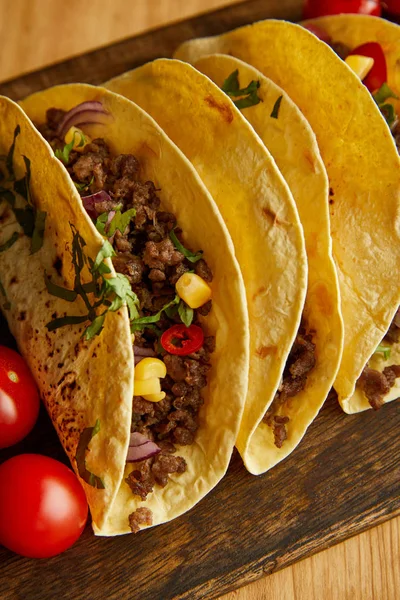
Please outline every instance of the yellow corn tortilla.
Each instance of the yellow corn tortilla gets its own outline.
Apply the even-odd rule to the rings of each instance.
[[[82,202],[66,170],[54,156],[50,147],[33,128],[20,109],[7,100],[2,101],[1,153],[9,147],[15,121],[23,123],[26,147],[18,147],[18,161],[22,150],[32,159],[32,183],[37,201],[48,211],[44,248],[33,257],[28,256],[25,237],[18,244],[25,245],[25,253],[17,252],[16,244],[0,256],[0,277],[15,311],[5,313],[21,350],[29,362],[57,431],[75,470],[76,437],[65,434],[60,422],[74,410],[79,411],[76,436],[85,428],[100,420],[100,432],[92,439],[87,459],[88,469],[105,480],[106,490],[95,490],[83,482],[92,513],[94,530],[97,535],[115,535],[129,532],[128,516],[138,507],[148,507],[153,513],[153,526],[173,519],[191,508],[214,487],[226,472],[237,434],[247,389],[249,344],[248,323],[244,285],[229,235],[213,200],[191,165],[151,118],[131,102],[100,88],[77,84],[57,87],[31,96],[20,104],[36,124],[44,123],[47,108],[56,107],[68,110],[86,100],[99,100],[114,118],[110,124],[92,126],[90,136],[102,136],[116,153],[132,153],[140,160],[142,178],[155,182],[164,209],[176,215],[186,241],[195,248],[201,248],[213,273],[213,309],[205,321],[205,330],[216,337],[216,349],[211,358],[212,366],[204,393],[205,402],[199,416],[199,428],[194,445],[177,448],[187,462],[187,471],[181,475],[172,475],[166,488],[156,486],[145,502],[133,495],[124,480],[135,465],[125,465],[131,425],[134,367],[130,329],[126,307],[117,315],[106,316],[105,330],[88,344],[83,344],[80,354],[76,358],[75,347],[82,333],[73,326],[63,328],[49,335],[43,325],[50,320],[54,307],[71,314],[71,305],[49,295],[44,289],[43,263],[58,283],[52,264],[58,249],[68,259],[68,221],[72,221],[84,237],[93,259],[103,241],[83,209]],[[76,388],[58,405],[58,396],[62,397],[59,382],[73,367],[76,371]],[[28,293],[22,277],[21,287],[14,287],[9,280],[18,270],[31,272],[31,287],[36,293]],[[63,271],[63,283],[72,287],[71,268]],[[27,310],[27,319],[20,325],[18,315],[21,310]],[[0,244],[8,233],[2,227]],[[65,367],[59,367],[60,355]],[[44,362],[48,368],[44,376]]]
[[[243,109],[242,113],[252,126],[272,155],[292,192],[304,230],[308,262],[308,289],[303,315],[308,328],[314,332],[313,341],[316,346],[316,365],[308,376],[305,389],[290,400],[288,412],[282,411],[292,419],[286,427],[289,432],[292,426],[292,421],[296,421],[294,434],[290,435],[290,450],[295,447],[325,401],[338,371],[343,348],[343,324],[340,312],[339,284],[332,254],[329,217],[329,182],[313,131],[300,111],[283,89],[249,65],[231,56],[217,54],[205,57],[196,62],[195,67],[215,82],[220,88],[232,72],[238,71],[240,88],[245,88],[252,80],[259,83],[257,94],[261,101],[256,105]],[[271,430],[265,423],[260,425],[249,442],[247,462],[254,461],[262,471],[265,458],[264,440],[267,435],[270,442]],[[277,117],[271,116],[278,101],[280,102]]]
[[[301,23],[305,25],[312,24],[317,25],[331,36],[332,41],[344,43],[352,50],[364,43],[371,42],[379,42],[385,55],[388,74],[388,86],[400,97],[400,26],[381,18],[366,15],[346,14],[342,14],[308,20]],[[400,99],[391,99],[387,101],[394,105],[397,114],[400,114]]]
[[[237,29],[219,37],[199,39],[187,42],[177,50],[176,57],[194,64],[203,56],[215,53],[222,53],[232,55],[251,64],[284,89],[298,106],[315,132],[322,158],[326,167],[332,192],[330,212],[333,253],[338,272],[345,332],[343,356],[338,374],[334,385],[342,407],[348,413],[358,412],[361,406],[351,400],[359,376],[389,327],[400,302],[400,288],[396,283],[400,275],[400,162],[394,142],[385,122],[369,92],[347,65],[324,43],[300,26],[285,22],[270,20]]]
[[[275,445],[272,429],[260,423],[280,384],[285,364],[300,323],[307,285],[307,268],[303,233],[292,195],[273,159],[252,128],[227,96],[206,77],[190,66],[179,61],[161,59],[107,82],[107,87],[133,100],[152,115],[193,164],[214,198],[231,234],[246,286],[250,323],[250,363],[249,388],[243,417],[236,445],[249,472],[258,474],[270,468],[287,456],[303,435],[312,409],[294,403],[291,411],[292,419],[288,426],[288,439],[279,450]],[[262,435],[263,457],[260,456],[258,441],[253,446],[252,437]]]

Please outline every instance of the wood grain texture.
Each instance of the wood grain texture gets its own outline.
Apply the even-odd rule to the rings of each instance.
[[[247,583],[400,512],[399,485],[395,478],[400,449],[396,436],[400,423],[399,408],[392,404],[376,418],[371,414],[347,418],[332,404],[326,407],[302,445],[291,458],[269,474],[257,479],[247,474],[235,455],[227,478],[206,500],[182,519],[136,537],[96,541],[88,529],[78,544],[63,556],[41,563],[20,559],[0,548],[0,599],[71,598],[150,598],[154,599],[215,597],[227,590]],[[53,0],[0,0],[0,29],[2,40],[0,59],[0,81],[25,72],[180,18],[227,4],[233,4],[232,0],[109,0],[57,2]],[[321,600],[395,600],[400,597],[399,551],[400,517],[225,596],[223,600]],[[117,44],[112,47],[26,77],[1,87],[1,92],[18,98],[47,85],[80,79],[97,83],[156,56],[169,55],[179,42],[195,35],[213,34],[266,16],[298,18],[300,1],[255,0],[198,19]],[[39,428],[17,448],[0,453],[0,461],[20,451],[40,451],[66,461],[46,415],[42,413]],[[0,323],[0,342],[4,344],[6,332]],[[387,421],[391,428],[385,440],[382,432]]]

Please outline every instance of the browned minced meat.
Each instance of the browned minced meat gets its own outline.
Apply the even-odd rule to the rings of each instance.
[[[141,525],[151,526],[153,521],[152,520],[152,513],[149,509],[144,507],[140,507],[133,512],[129,516],[129,523],[132,533],[137,533],[141,530]]]
[[[274,443],[280,449],[287,438],[286,426],[289,421],[289,417],[276,414],[285,403],[287,399],[295,396],[305,388],[307,381],[307,377],[315,365],[315,345],[312,340],[312,334],[306,332],[306,326],[302,324],[289,354],[284,371],[282,382],[271,405],[262,419],[268,426],[272,427],[274,435]]]
[[[341,42],[332,41],[329,45],[339,57],[343,60],[347,58],[351,51],[350,47],[349,47],[345,44]]]
[[[391,343],[395,343],[399,342],[400,338],[400,308],[398,308],[392,321],[390,326],[383,339],[387,342]]]
[[[119,208],[123,212],[134,207],[136,214],[124,232],[116,231],[112,241],[116,255],[113,259],[114,269],[127,277],[140,302],[141,317],[153,315],[175,297],[175,284],[183,273],[193,270],[208,282],[212,282],[212,273],[205,260],[201,259],[193,264],[176,248],[170,238],[172,228],[179,239],[182,233],[173,214],[160,209],[160,202],[155,185],[149,181],[143,182],[140,178],[140,162],[132,155],[113,156],[103,139],[95,139],[80,152],[72,151],[67,168],[73,180],[79,184],[86,184],[85,190],[80,192],[83,197],[104,189],[111,197],[95,207],[98,215]],[[167,365],[167,377],[160,382],[167,396],[161,402],[153,403],[139,397],[133,398],[132,432],[139,432],[158,444],[162,451],[156,457],[134,464],[134,468],[126,480],[133,493],[144,501],[156,484],[162,486],[167,484],[169,475],[183,473],[186,468],[185,459],[175,455],[176,447],[193,444],[198,426],[198,412],[203,403],[201,391],[207,384],[210,356],[214,349],[215,342],[213,337],[206,337],[202,348],[191,356],[180,357],[166,353],[159,344],[160,334],[171,326],[181,322],[177,314],[168,317],[164,312],[160,321],[154,327],[135,332],[135,346],[151,348]],[[57,137],[57,127],[65,113],[57,109],[50,109],[47,113],[47,123],[39,129],[55,149],[64,147],[65,142]],[[200,325],[199,316],[206,316],[212,308],[212,300],[194,312],[193,322]],[[132,516],[134,528],[138,528],[137,511]]]
[[[400,377],[400,365],[392,365],[384,368],[383,373],[369,367],[365,367],[357,382],[357,384],[364,392],[371,406],[374,410],[378,410],[384,404],[384,397],[390,390],[393,386],[397,377]]]

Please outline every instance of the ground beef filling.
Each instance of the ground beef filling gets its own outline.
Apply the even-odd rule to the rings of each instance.
[[[314,367],[316,362],[315,353],[315,345],[312,340],[312,333],[306,331],[306,327],[302,324],[300,328],[287,360],[281,384],[270,407],[267,411],[263,418],[264,422],[273,429],[274,437],[274,443],[280,449],[287,438],[287,433],[286,426],[289,421],[289,417],[277,414],[285,404],[289,398],[294,397],[305,388],[309,374]]]
[[[357,382],[357,386],[363,391],[373,409],[376,410],[380,409],[384,403],[384,397],[394,385],[396,378],[400,376],[400,365],[392,365],[384,368],[382,372],[366,366],[363,371]],[[388,330],[383,339],[383,343],[398,343],[400,340],[400,307],[396,313]]]
[[[113,156],[104,139],[95,139],[80,152],[72,151],[66,166],[82,197],[102,190],[106,191],[110,198],[95,205],[97,216],[118,209],[123,212],[134,207],[136,214],[122,234],[118,229],[110,240],[116,253],[113,262],[116,271],[125,275],[139,299],[141,316],[152,316],[175,297],[175,284],[183,273],[193,270],[207,282],[212,282],[212,273],[204,259],[192,264],[175,247],[170,238],[172,228],[179,239],[181,233],[174,214],[160,210],[160,201],[153,181],[140,181],[140,164],[133,154]],[[183,446],[193,444],[198,426],[198,413],[203,401],[200,390],[207,385],[207,373],[210,367],[210,354],[214,351],[215,342],[213,337],[206,337],[202,348],[194,354],[182,357],[166,353],[159,342],[162,333],[176,323],[182,323],[176,309],[167,314],[163,312],[159,322],[135,333],[135,346],[138,354],[140,348],[146,349],[163,360],[167,367],[167,376],[161,382],[162,390],[167,393],[165,399],[156,403],[150,402],[141,397],[134,397],[131,432],[139,432],[157,443],[162,450],[157,456],[134,464],[134,468],[126,480],[133,493],[144,501],[157,485],[164,487],[168,483],[169,475],[183,473],[186,469],[186,461],[176,454],[176,445]],[[65,112],[57,109],[50,109],[47,113],[47,122],[39,129],[55,150],[65,146],[65,142],[57,137],[57,128]],[[141,524],[151,524],[151,511],[140,507],[128,517],[132,531],[138,531]],[[193,323],[200,325],[199,316],[206,316],[212,308],[211,300],[194,312]]]

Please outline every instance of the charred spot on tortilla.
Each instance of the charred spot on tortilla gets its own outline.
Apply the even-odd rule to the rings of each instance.
[[[57,256],[56,257],[53,263],[53,267],[56,271],[59,276],[61,277],[62,275],[62,271],[63,263],[61,257]]]
[[[228,104],[218,102],[213,96],[209,95],[204,98],[209,107],[216,109],[227,123],[231,123],[234,118],[233,112],[231,108]]]
[[[21,311],[18,315],[17,320],[23,322],[21,321],[25,321],[26,317],[26,311]]]
[[[18,283],[17,277],[15,275],[11,278],[10,283],[10,284],[14,284]]]
[[[259,358],[264,359],[268,356],[276,354],[278,350],[276,346],[261,346],[256,349],[256,353]]]

